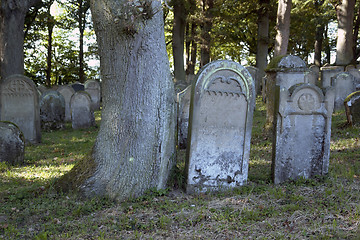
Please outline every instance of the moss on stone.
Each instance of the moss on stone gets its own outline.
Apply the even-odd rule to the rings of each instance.
[[[347,101],[351,101],[350,100],[354,95],[358,95],[359,94],[360,96],[360,91],[355,91],[357,92],[354,92],[349,95],[345,98],[344,103],[349,102]]]
[[[280,62],[283,58],[287,56],[288,55],[279,55],[281,56],[274,57],[267,66],[268,67],[264,70],[267,71],[274,71],[274,70],[279,68],[278,66]]]

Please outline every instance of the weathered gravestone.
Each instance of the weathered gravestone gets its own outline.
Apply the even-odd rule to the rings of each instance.
[[[314,79],[308,78],[309,70],[307,67],[305,62],[300,58],[296,56],[289,55],[285,56],[280,56],[273,59],[269,64],[266,70],[266,99],[267,115],[266,128],[271,129],[273,125],[274,111],[275,90],[275,86],[277,85],[284,89],[288,89],[295,84],[302,83],[308,83],[313,80]],[[310,82],[311,83],[315,84],[314,82]]]
[[[15,123],[20,129],[23,133],[26,140],[31,143],[41,143],[40,115],[39,102],[39,95],[36,87],[33,81],[26,77],[22,75],[12,75],[4,80],[1,87],[1,121],[9,121]]]
[[[260,94],[261,93],[262,83],[262,78],[264,77],[265,73],[264,71],[260,71],[259,68],[258,68],[251,66],[247,66],[246,69],[248,70],[255,82],[255,86],[256,94]]]
[[[319,67],[315,65],[311,65],[309,68],[309,72],[307,76],[308,80],[307,82],[314,84],[318,86],[319,84],[319,86],[321,85],[319,79],[320,69]]]
[[[8,122],[0,121],[0,162],[5,162],[11,165],[18,165],[24,163],[25,143],[25,139],[22,133],[18,127],[14,123]]]
[[[178,148],[183,149],[187,148],[188,127],[189,123],[190,97],[191,99],[191,85],[185,89],[181,92],[177,94],[178,114],[177,124],[178,130]]]
[[[78,82],[74,82],[76,83],[71,84],[71,86],[74,90],[76,92],[80,91],[84,91],[85,89],[84,85]]]
[[[45,91],[42,95],[40,101],[40,112],[41,124],[41,128],[46,131],[51,130],[63,129],[65,127],[64,122],[65,124],[65,102],[64,98],[59,92],[50,90],[49,91]]]
[[[92,108],[94,111],[100,109],[100,97],[101,95],[100,84],[98,81],[94,80],[89,80],[85,82],[85,91],[89,93],[91,97],[92,103]]]
[[[332,82],[332,86],[334,87],[335,91],[335,97],[334,108],[335,110],[339,110],[344,109],[344,101],[347,96],[351,93],[355,91],[355,83],[353,75],[352,75],[347,72],[342,72],[337,74],[331,78]]]
[[[189,129],[188,148],[186,164],[187,176],[187,185],[186,189],[188,193],[225,189],[243,185],[247,182],[253,112],[255,104],[255,84],[250,74],[244,67],[237,63],[225,60],[219,60],[211,63],[207,65],[198,73],[196,81],[193,85],[190,110]]]
[[[71,110],[72,124],[72,129],[88,128],[95,125],[94,113],[91,108],[91,98],[89,94],[87,92],[83,91],[79,91],[74,94],[71,98],[70,103]]]
[[[360,124],[360,91],[357,91],[352,93],[345,99],[344,104],[345,106],[348,123],[350,126],[357,125],[359,126]]]
[[[72,96],[75,92],[73,88],[69,86],[65,85],[61,86],[56,90],[64,97],[65,103],[65,120],[66,122],[70,122],[71,120],[71,113],[70,104],[70,100]]]
[[[354,90],[352,91],[359,91],[360,89],[360,70],[354,67],[347,67],[346,70],[346,72],[350,73],[354,78]]]
[[[40,96],[46,91],[48,90],[44,85],[40,84],[41,85],[37,86],[38,91],[40,94]]]
[[[272,168],[273,180],[275,184],[281,183],[287,180],[296,179],[300,177],[309,178],[319,175],[323,175],[328,173],[329,158],[330,152],[331,120],[333,109],[334,93],[333,89],[323,90],[312,84],[299,84],[287,89],[277,87],[277,91],[275,111],[275,117],[274,139],[272,161]]]
[[[325,88],[328,87],[333,86],[331,85],[332,83],[331,78],[337,74],[343,72],[344,72],[345,67],[343,66],[325,66],[320,69],[321,73],[321,87]]]

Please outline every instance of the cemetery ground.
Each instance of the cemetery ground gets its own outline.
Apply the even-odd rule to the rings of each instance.
[[[275,186],[271,181],[271,136],[264,134],[263,128],[266,111],[263,103],[258,99],[254,115],[248,185],[224,192],[188,195],[181,190],[183,175],[185,152],[179,150],[177,166],[172,174],[171,185],[168,190],[151,190],[144,197],[123,202],[114,202],[105,198],[84,199],[75,193],[59,193],[54,190],[53,185],[56,178],[67,172],[83,157],[90,151],[94,143],[98,129],[94,127],[84,130],[73,130],[69,124],[65,130],[42,133],[42,144],[26,146],[25,165],[12,167],[0,162],[0,239],[359,239],[360,233],[360,127],[346,127],[346,117],[343,111],[333,114],[329,175],[309,180],[302,179]],[[100,115],[98,111],[96,120],[99,127]]]

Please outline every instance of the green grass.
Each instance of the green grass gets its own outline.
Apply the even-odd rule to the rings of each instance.
[[[25,165],[12,167],[0,162],[0,239],[180,239],[356,239],[360,237],[360,127],[345,127],[346,119],[343,111],[333,115],[330,165],[328,176],[311,179],[303,179],[279,185],[271,184],[271,136],[264,135],[265,107],[258,98],[253,124],[253,133],[249,166],[249,180],[246,186],[220,193],[188,195],[181,190],[185,155],[183,150],[178,153],[178,167],[173,173],[172,188],[164,190],[149,190],[145,196],[125,202],[118,203],[106,198],[84,199],[74,193],[58,193],[51,186],[56,178],[67,172],[83,157],[90,152],[95,140],[98,129],[94,127],[86,130],[72,130],[69,124],[65,130],[42,134],[42,144],[26,146]],[[97,122],[99,126],[100,113],[97,113]]]

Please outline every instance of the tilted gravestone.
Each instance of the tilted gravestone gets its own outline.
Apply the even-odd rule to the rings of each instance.
[[[225,189],[243,185],[247,182],[253,112],[255,105],[255,84],[250,74],[244,67],[237,63],[225,60],[219,60],[211,63],[207,65],[198,73],[196,81],[193,85],[190,110],[189,129],[188,148],[186,164],[187,176],[187,183],[186,192],[191,193]]]
[[[22,75],[12,75],[4,80],[1,87],[1,121],[9,121],[15,123],[20,129],[22,131],[27,142],[34,143],[41,143],[40,115],[39,102],[39,95],[36,87],[33,81],[26,77]]]
[[[72,121],[72,128],[74,129],[87,128],[91,127],[95,125],[94,113],[91,108],[91,98],[89,94],[87,92],[83,91],[79,91],[74,94],[71,98],[70,102]]]
[[[71,86],[63,85],[56,90],[64,97],[65,103],[65,120],[66,122],[70,122],[71,120],[71,113],[70,104],[70,100],[72,96],[75,92],[75,91]]]
[[[59,92],[50,90],[49,91],[45,91],[42,95],[40,101],[40,112],[41,124],[41,128],[46,131],[52,130],[63,129],[65,126],[65,102],[64,98]]]
[[[344,109],[344,101],[347,96],[351,93],[355,91],[355,81],[353,75],[352,75],[347,72],[342,72],[337,74],[331,78],[332,82],[332,86],[334,87],[335,91],[335,97],[334,108],[335,110],[339,110]]]
[[[187,147],[188,128],[189,122],[190,99],[191,97],[191,85],[185,89],[181,92],[177,94],[178,114],[177,126],[178,128],[178,147],[181,149],[186,149]]]
[[[8,122],[0,121],[0,162],[5,162],[11,165],[19,165],[24,163],[25,145],[25,139],[23,134],[20,130],[14,123]]]
[[[344,104],[345,106],[348,123],[350,126],[357,125],[359,126],[360,124],[360,91],[357,91],[352,93],[345,99]]]
[[[94,111],[100,109],[100,103],[101,93],[100,84],[98,81],[94,80],[89,80],[85,82],[85,91],[89,93],[91,97],[92,103],[92,108]]]
[[[333,89],[321,89],[314,85],[310,84],[298,84],[288,89],[277,87],[275,110],[275,118],[274,139],[272,161],[272,168],[273,180],[275,184],[281,183],[285,181],[301,177],[310,178],[316,175],[323,175],[328,173],[330,149],[331,123],[331,118],[333,110],[334,93]]]

